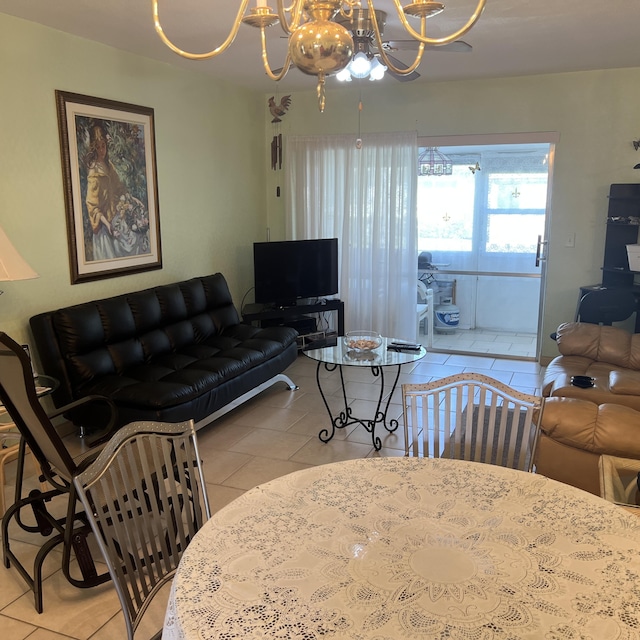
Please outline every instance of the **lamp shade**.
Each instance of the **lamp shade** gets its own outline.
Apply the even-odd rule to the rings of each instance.
[[[418,157],[418,176],[433,176],[452,175],[452,163],[449,158],[439,151],[437,147],[427,147],[422,150]]]
[[[10,281],[30,279],[39,277],[39,274],[32,269],[17,251],[2,228],[0,226],[0,281]]]

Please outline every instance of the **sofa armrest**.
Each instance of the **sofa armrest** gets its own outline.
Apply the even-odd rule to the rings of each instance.
[[[576,355],[562,355],[556,357],[550,362],[545,371],[542,386],[542,395],[545,397],[552,395],[554,389],[565,387],[570,384],[570,377],[578,375],[586,375],[589,368],[593,363],[592,359]]]
[[[560,397],[546,399],[541,428],[548,437],[569,446],[598,454],[606,454],[629,458],[640,458],[640,412],[626,406],[607,403],[599,405],[585,400]]]

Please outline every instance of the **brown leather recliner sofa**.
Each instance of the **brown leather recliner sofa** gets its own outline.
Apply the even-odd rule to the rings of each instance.
[[[640,412],[625,406],[611,403],[597,404],[576,398],[553,397],[546,400],[534,463],[536,472],[558,481],[564,482],[600,496],[599,472],[598,463],[601,454],[640,460]]]
[[[551,478],[576,486],[595,494],[600,494],[598,461],[601,454],[640,459],[640,334],[631,334],[619,328],[582,323],[565,323],[558,328],[556,337],[560,354],[548,366],[544,376],[542,394],[547,397],[536,455],[536,471]],[[595,386],[584,389],[571,384],[571,377],[578,375],[591,376]]]
[[[555,333],[560,355],[553,359],[547,368],[544,377],[542,394],[547,397],[559,396],[582,399],[599,404],[611,402],[628,406],[640,411],[640,334],[632,334],[622,329],[615,327],[573,322],[560,325]],[[584,389],[571,385],[571,377],[579,375],[589,376],[594,379],[594,387]]]

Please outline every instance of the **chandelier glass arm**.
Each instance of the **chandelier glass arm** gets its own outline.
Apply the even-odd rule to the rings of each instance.
[[[242,18],[246,11],[249,0],[242,0],[239,10],[231,30],[227,38],[222,44],[211,51],[199,54],[186,52],[175,45],[171,42],[164,32],[160,23],[158,7],[158,0],[152,0],[153,19],[155,28],[160,38],[166,46],[176,53],[186,58],[194,60],[201,60],[213,57],[225,51],[232,43],[236,37],[240,26],[242,23]]]
[[[469,31],[473,27],[480,17],[486,4],[486,0],[479,0],[474,12],[464,26],[458,30],[447,36],[439,38],[430,38],[425,35],[423,26],[427,19],[426,17],[420,18],[422,34],[417,32],[410,24],[399,0],[392,0],[395,6],[400,20],[404,28],[410,36],[419,42],[430,45],[441,45],[450,43],[458,39]],[[373,11],[373,0],[368,0],[369,9]]]

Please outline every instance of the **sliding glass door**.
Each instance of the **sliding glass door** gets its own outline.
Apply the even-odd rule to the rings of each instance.
[[[537,353],[541,302],[544,286],[544,251],[539,250],[544,243],[549,213],[550,169],[553,152],[553,142],[443,145],[436,149],[445,156],[443,174],[433,176],[429,164],[419,166],[418,189],[418,215],[419,277],[435,290],[437,315],[438,305],[447,305],[457,313],[457,325],[439,327],[437,320],[434,347],[441,350],[536,358]],[[427,139],[419,140],[419,155],[435,145]]]

